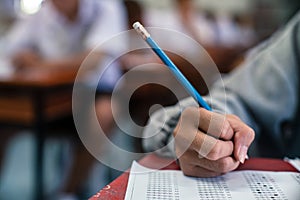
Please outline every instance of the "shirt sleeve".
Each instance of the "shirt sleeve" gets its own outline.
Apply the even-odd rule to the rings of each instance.
[[[296,44],[295,38],[299,38],[299,34],[295,35],[297,33],[296,29],[299,29],[300,17],[299,12],[288,24],[284,29],[280,30],[276,33],[271,38],[252,50],[247,57],[244,64],[215,84],[210,91],[212,103],[216,108],[225,110],[228,113],[232,113],[238,115],[242,120],[255,129],[258,134],[262,132],[272,134],[271,138],[277,138],[279,141],[281,132],[280,128],[283,121],[290,120],[294,117],[298,101],[297,89],[298,87],[298,63],[296,62],[297,56],[294,47],[297,44],[300,48],[300,43]],[[221,99],[220,94],[223,90],[226,94],[226,99]]]
[[[143,145],[144,149],[148,152],[155,152],[160,155],[168,157],[175,157],[174,144],[172,133],[177,124],[179,118],[182,110],[188,107],[192,106],[197,107],[198,105],[193,98],[189,97],[179,102],[174,106],[167,107],[159,110],[154,113],[151,116],[146,127],[145,128],[143,134]]]
[[[7,56],[11,56],[24,49],[30,49],[34,48],[35,38],[34,40],[35,36],[34,31],[37,24],[38,23],[34,20],[34,16],[28,16],[23,19],[17,20],[10,30],[8,32],[4,38],[5,44],[6,44],[6,48],[5,52]]]

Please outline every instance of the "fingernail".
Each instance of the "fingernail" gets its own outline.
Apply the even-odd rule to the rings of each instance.
[[[248,148],[245,146],[241,146],[239,153],[239,161],[243,164],[244,163],[247,156],[247,154]]]

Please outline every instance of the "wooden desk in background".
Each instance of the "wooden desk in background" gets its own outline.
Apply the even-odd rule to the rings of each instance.
[[[123,174],[102,189],[96,194],[89,199],[91,200],[123,200],[125,197],[126,189],[129,176],[129,172],[124,172]],[[255,158],[251,158],[247,161],[236,170],[254,170],[275,171],[287,171],[298,172],[295,168],[288,163],[282,160],[277,159]],[[159,169],[163,166],[167,166],[162,169],[171,169],[178,170],[179,168],[175,162],[170,159],[160,157],[154,154],[150,154],[139,161],[139,163],[145,166],[150,168]]]
[[[35,199],[43,199],[43,155],[44,135],[45,127],[47,123],[72,114],[72,90],[77,71],[73,70],[50,70],[36,69],[34,70],[22,71],[6,77],[0,77],[0,126],[9,126],[28,127],[33,129],[36,139],[36,167],[34,172],[35,176]]]

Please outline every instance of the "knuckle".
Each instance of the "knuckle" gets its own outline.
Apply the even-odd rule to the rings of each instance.
[[[197,112],[195,107],[186,107],[188,108],[184,109],[181,115],[185,117],[186,116],[190,116],[188,117],[195,115]]]
[[[228,120],[225,120],[221,130],[221,135],[220,136],[221,138],[225,138],[226,137],[228,132],[230,128],[230,124]]]
[[[209,152],[209,154],[207,156],[208,159],[211,160],[215,161],[218,160],[218,153],[216,151],[213,151]]]
[[[219,159],[220,151],[221,151],[220,146],[219,144],[218,146],[218,140],[215,145],[207,155],[207,157],[210,161],[211,160],[215,161]]]
[[[251,139],[251,141],[253,141],[255,137],[255,133],[254,129],[250,128],[249,129],[249,135]]]
[[[199,113],[198,108],[194,107],[189,107],[185,109],[184,109],[182,113],[181,114],[180,118],[182,125],[186,127],[188,125],[192,125],[192,127],[198,126],[200,118],[199,120],[199,116],[200,117]]]
[[[180,159],[181,159],[182,156],[185,152],[182,151],[181,148],[179,148],[176,144],[175,147],[175,153],[177,158]]]
[[[236,115],[230,114],[226,115],[230,118],[237,120],[241,121],[239,120],[242,120]]]
[[[231,165],[229,161],[227,160],[229,159],[222,159],[218,161],[218,170],[220,173],[224,173],[228,172],[231,168]]]

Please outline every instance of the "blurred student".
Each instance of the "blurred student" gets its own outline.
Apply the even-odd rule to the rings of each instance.
[[[160,110],[153,114],[151,120],[144,132],[144,146],[147,151],[155,151],[161,155],[177,157],[182,170],[186,175],[202,177],[217,176],[235,169],[239,164],[244,162],[248,154],[252,156],[264,156],[281,158],[285,156],[295,157],[300,155],[300,126],[299,122],[300,116],[300,99],[299,94],[300,78],[300,13],[298,12],[285,28],[277,33],[271,38],[252,50],[243,64],[214,85],[210,90],[210,94],[206,98],[214,112],[208,111],[198,107],[197,103],[192,98],[188,98],[182,101],[178,105]],[[215,112],[225,113],[220,114]]]
[[[254,29],[252,18],[247,14],[236,14],[226,13],[220,14],[213,11],[207,10],[202,10],[198,9],[193,0],[178,0],[176,1],[179,12],[180,19],[182,24],[185,28],[191,35],[194,38],[204,46],[213,46],[227,48],[239,48],[243,47],[248,48],[253,45],[256,39]]]
[[[191,45],[193,40],[188,37],[190,37],[200,41],[206,44],[215,42],[215,34],[210,22],[206,21],[200,12],[196,10],[192,0],[178,0],[170,2],[169,7],[161,9],[147,7],[141,2],[134,0],[124,0],[129,9],[130,17],[131,18],[129,27],[132,28],[132,22],[141,21],[145,27],[156,27],[150,31],[163,49],[168,49],[172,53],[176,52],[177,55],[170,55],[175,62],[182,62],[178,55],[182,57],[193,59],[190,63],[201,63],[198,58],[201,53],[198,48],[195,48],[196,45]],[[152,61],[156,63],[160,61],[156,55],[151,52],[144,51],[144,53],[136,54],[132,54],[125,59],[125,65],[134,66]],[[138,47],[138,42],[144,43],[140,38],[133,37],[131,44],[136,43]],[[171,31],[174,31],[172,40],[170,40],[170,35]],[[203,30],[203,34],[198,32],[199,30]],[[199,35],[201,35],[201,40],[199,36]]]
[[[78,69],[91,50],[101,43],[118,33],[126,29],[126,18],[123,6],[119,1],[115,0],[46,0],[43,4],[39,12],[33,16],[29,16],[16,22],[6,38],[7,54],[11,59],[12,64],[19,70],[25,70],[29,68],[44,69],[51,69],[56,68],[61,70],[73,68]],[[109,66],[109,67],[100,81],[97,92],[99,93],[96,100],[96,107],[98,118],[104,132],[109,133],[113,126],[113,118],[111,112],[110,95],[105,95],[111,93],[115,83],[120,76],[121,72],[117,62]],[[75,154],[75,159],[69,180],[63,192],[66,193],[75,194],[89,171],[88,169],[92,164],[93,160],[91,156],[84,148],[80,148]],[[105,61],[108,56],[114,56],[117,52],[118,47],[114,46],[102,48],[96,48],[99,56],[93,64],[95,67],[94,74],[99,75],[105,66]],[[98,84],[93,82],[95,80],[90,80],[92,84]]]

